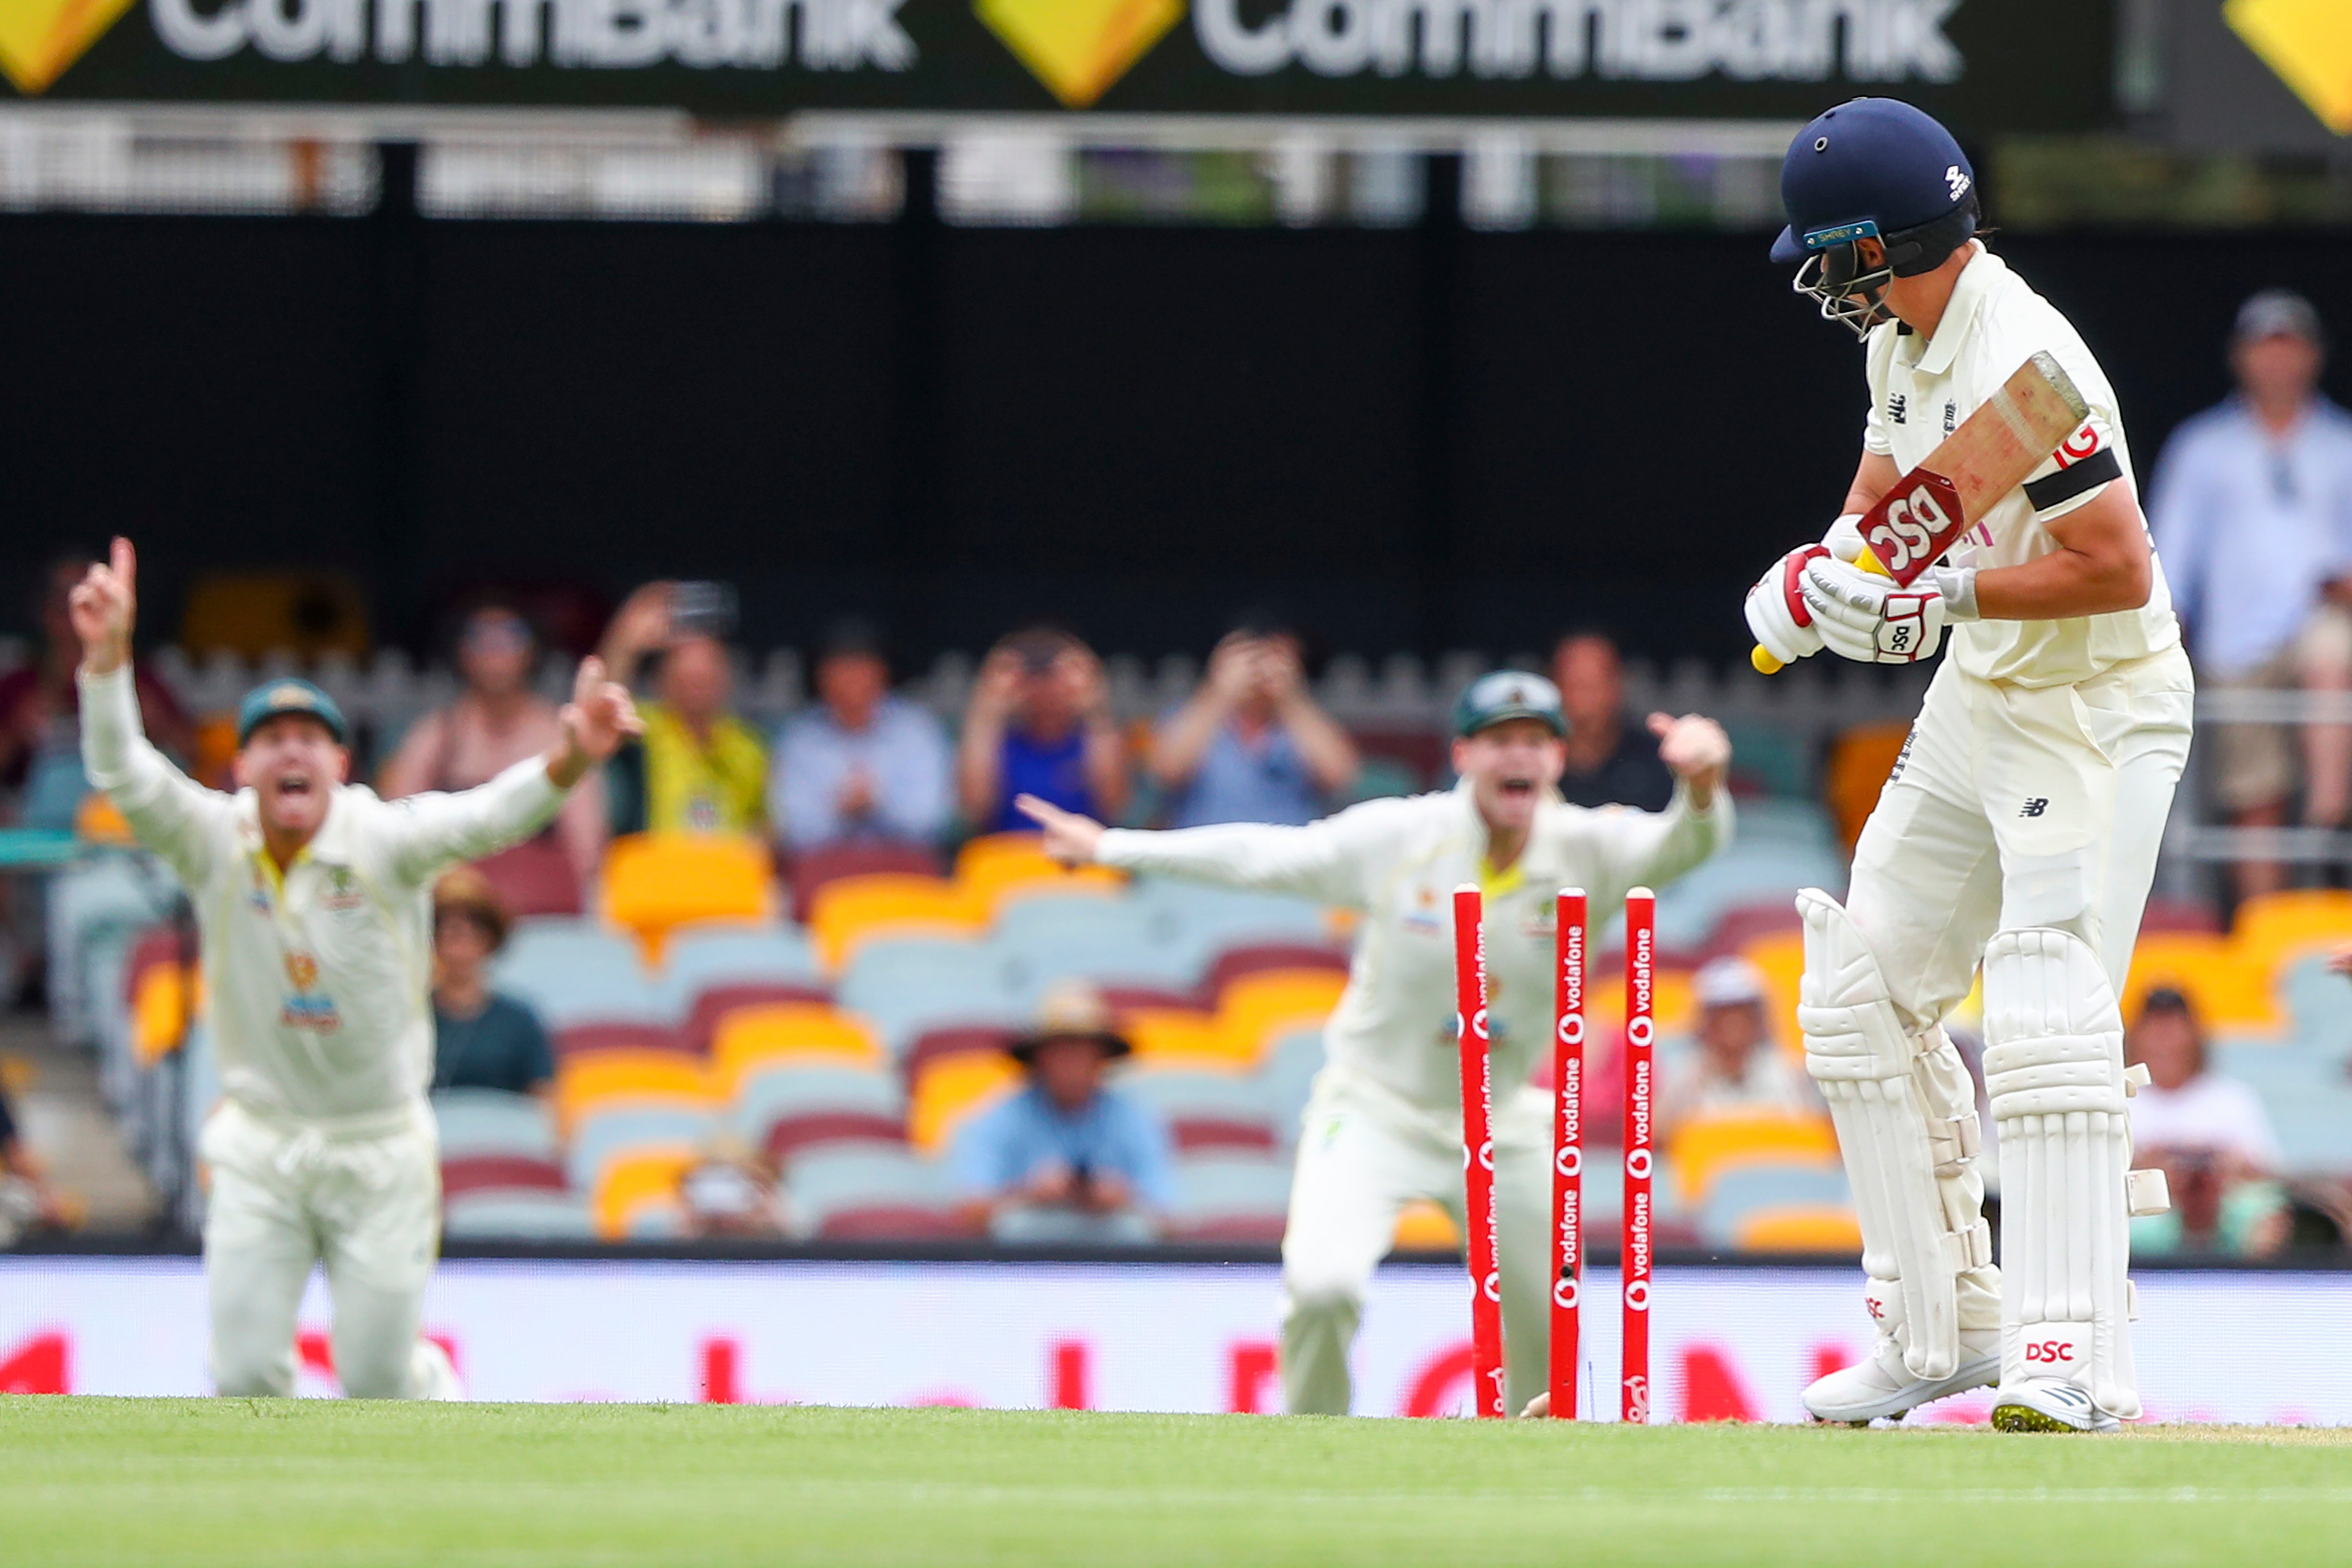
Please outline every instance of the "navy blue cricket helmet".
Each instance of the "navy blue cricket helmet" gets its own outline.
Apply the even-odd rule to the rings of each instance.
[[[1774,242],[1770,257],[1779,264],[1801,263],[1795,287],[1821,300],[1823,318],[1845,323],[1860,335],[1885,319],[1880,303],[1887,278],[1931,272],[1975,233],[1979,213],[1975,174],[1958,143],[1939,122],[1914,106],[1888,98],[1859,98],[1825,111],[1800,131],[1784,159],[1780,190],[1790,223]]]

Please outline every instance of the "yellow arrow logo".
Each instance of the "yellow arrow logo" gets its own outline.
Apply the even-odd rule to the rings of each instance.
[[[132,0],[0,0],[0,68],[19,91],[28,96],[40,94],[100,38],[129,7]]]
[[[2228,0],[2222,11],[2227,23],[2254,53],[2336,133],[2352,136],[2352,6],[2344,0]]]
[[[1067,109],[1089,108],[1165,35],[1184,14],[1184,0],[974,0],[976,15]]]

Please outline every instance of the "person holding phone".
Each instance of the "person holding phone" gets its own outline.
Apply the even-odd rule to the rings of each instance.
[[[641,587],[621,606],[607,630],[600,652],[614,679],[630,685],[648,656],[657,658],[653,697],[639,706],[646,728],[642,741],[615,770],[635,785],[634,807],[616,813],[616,827],[660,833],[765,834],[768,758],[763,737],[731,710],[733,664],[725,639],[735,628],[733,589],[722,583],[656,581]]]
[[[1190,699],[1165,716],[1153,737],[1148,766],[1168,797],[1169,825],[1181,828],[1236,821],[1301,825],[1318,819],[1355,781],[1360,767],[1357,750],[1347,733],[1315,703],[1307,688],[1299,636],[1288,629],[1244,625],[1225,635],[1212,653],[1205,678]]]
[[[1038,624],[1010,634],[993,648],[982,664],[966,716],[958,763],[959,800],[968,823],[979,832],[1029,831],[1034,825],[1014,808],[1013,800],[1024,793],[1084,816],[1116,821],[1125,811],[1131,790],[1129,760],[1111,710],[1100,660],[1077,636],[1058,627]]]

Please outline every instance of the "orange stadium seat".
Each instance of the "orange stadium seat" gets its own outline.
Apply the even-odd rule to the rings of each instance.
[[[339,572],[293,569],[258,571],[213,571],[200,575],[189,589],[183,617],[181,645],[194,655],[222,649],[252,661],[285,650],[309,660],[333,651],[358,660],[367,657],[371,645],[366,594],[355,580]]]
[[[1326,968],[1263,970],[1234,979],[1219,998],[1216,1018],[1217,1053],[1241,1067],[1255,1063],[1274,1039],[1298,1028],[1320,1027],[1329,1017],[1347,984],[1346,974]]]
[[[2274,982],[2297,960],[2314,953],[2329,952],[2352,941],[2352,891],[2311,889],[2257,894],[2238,906],[2231,934],[2241,961],[2266,986]]]
[[[862,1022],[824,1004],[781,1003],[740,1008],[722,1016],[714,1029],[710,1071],[713,1087],[721,1098],[732,1100],[745,1077],[755,1071],[790,1062],[825,1065],[857,1063],[879,1067],[887,1064],[887,1053]]]
[[[1910,732],[1908,722],[1897,721],[1859,725],[1842,733],[1831,746],[1823,792],[1846,851],[1851,853]]]
[[[1684,1204],[1694,1208],[1703,1202],[1715,1180],[1727,1170],[1764,1164],[1817,1163],[1835,1169],[1840,1154],[1828,1117],[1739,1113],[1697,1116],[1676,1132],[1667,1147],[1667,1155],[1678,1177]]]
[[[1435,1201],[1424,1198],[1410,1201],[1399,1214],[1391,1243],[1397,1249],[1454,1252],[1462,1248],[1462,1233],[1445,1209]]]
[[[1768,1018],[1775,1039],[1783,1050],[1801,1058],[1802,1040],[1796,1018],[1803,965],[1803,948],[1801,929],[1772,932],[1751,939],[1740,948],[1740,955],[1755,965],[1764,977],[1768,997]]]
[[[668,1051],[606,1051],[568,1057],[559,1062],[554,1099],[559,1125],[567,1132],[587,1111],[622,1104],[660,1105],[709,1110],[714,1101],[708,1071],[702,1062],[682,1053]]]
[[[2269,975],[2244,959],[2241,947],[2231,939],[2210,933],[2176,931],[2142,934],[2136,945],[2120,1006],[2126,1024],[2136,1019],[2147,991],[2159,986],[2174,988],[2187,996],[2208,1029],[2227,1033],[2268,1032],[2283,1025]]]
[[[828,883],[815,893],[810,915],[811,935],[820,960],[830,973],[839,975],[862,943],[880,935],[971,937],[985,925],[985,917],[963,887],[941,878],[897,873],[845,877]]]
[[[953,878],[977,908],[991,916],[1004,901],[1032,893],[1068,894],[1092,892],[1114,894],[1126,882],[1119,873],[1106,867],[1065,868],[1045,855],[1036,834],[1014,832],[987,835],[969,841],[958,853]]]
[[[137,972],[131,989],[131,1041],[135,1059],[142,1067],[152,1067],[180,1046],[193,1019],[202,1009],[205,992],[200,970],[184,968],[175,961],[151,962]]]
[[[606,852],[600,904],[606,920],[637,936],[649,967],[658,966],[664,937],[674,927],[691,922],[769,920],[774,915],[774,879],[772,859],[764,845],[750,838],[683,834],[635,834],[616,839]]]
[[[1180,1061],[1213,1068],[1228,1065],[1216,1015],[1202,1009],[1187,1008],[1145,1007],[1122,1010],[1118,1016],[1119,1027],[1140,1060]]]
[[[1741,1218],[1735,1230],[1735,1245],[1742,1251],[1836,1254],[1850,1258],[1860,1252],[1862,1244],[1858,1218],[1852,1208],[1837,1206],[1790,1205],[1762,1207]]]
[[[963,1124],[1014,1091],[1024,1076],[1020,1065],[1005,1055],[968,1052],[937,1058],[926,1066],[913,1084],[908,1117],[908,1135],[913,1145],[927,1155],[944,1153]]]
[[[679,1194],[683,1179],[699,1160],[698,1150],[683,1146],[634,1149],[610,1159],[597,1175],[591,1201],[598,1236],[606,1240],[625,1240],[653,1214],[667,1209],[674,1220],[680,1211]]]

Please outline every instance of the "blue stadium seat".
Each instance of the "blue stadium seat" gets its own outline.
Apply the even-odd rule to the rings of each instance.
[[[563,1155],[567,1176],[573,1188],[583,1193],[593,1189],[599,1172],[611,1158],[624,1152],[650,1145],[698,1146],[712,1133],[716,1119],[707,1113],[677,1107],[637,1105],[591,1113],[583,1116]]]
[[[1295,1145],[1314,1080],[1325,1063],[1324,1038],[1320,1030],[1298,1030],[1284,1035],[1269,1048],[1258,1071],[1278,1136],[1286,1144]]]
[[[893,1053],[901,1053],[927,1029],[950,1023],[1014,1023],[1026,1017],[1023,998],[1007,979],[1004,956],[989,944],[949,938],[877,938],[860,946],[836,991],[837,1005],[866,1019]]]
[[[1793,894],[1799,888],[1814,885],[1837,895],[1844,889],[1847,873],[1843,860],[1827,850],[1799,845],[1737,841],[1723,856],[1707,862],[1660,891],[1656,929],[1661,946],[1669,950],[1692,950],[1703,946],[1723,915],[1735,907]],[[1622,931],[1622,912],[1612,916],[1612,931]]]
[[[678,1004],[643,973],[634,942],[584,921],[556,917],[521,922],[495,965],[493,987],[530,1005],[551,1030],[586,1021],[636,1021],[677,1024],[681,1011]]]
[[[1175,1169],[1176,1199],[1169,1216],[1173,1227],[1191,1228],[1233,1220],[1272,1220],[1277,1227],[1286,1213],[1292,1166],[1288,1156],[1219,1154],[1180,1159]]]
[[[2352,1171],[2352,1083],[2338,1073],[2306,1084],[2291,1095],[2266,1098],[2266,1103],[2282,1147],[2284,1167],[2288,1174],[2342,1174]]]
[[[789,1198],[798,1226],[813,1235],[836,1216],[856,1209],[940,1210],[952,1206],[957,1195],[946,1168],[907,1151],[861,1145],[813,1151],[794,1164],[790,1176]]]
[[[764,1145],[769,1130],[781,1118],[828,1113],[883,1118],[903,1125],[906,1109],[903,1088],[897,1074],[852,1066],[794,1065],[754,1072],[744,1081],[729,1113],[736,1130],[757,1147]]]
[[[1851,1203],[1850,1188],[1841,1169],[1816,1165],[1792,1164],[1751,1166],[1725,1170],[1717,1176],[1697,1214],[1697,1231],[1703,1243],[1717,1248],[1731,1248],[1741,1219],[1761,1208],[1790,1205],[1844,1206]]]
[[[1007,984],[1027,1006],[1054,982],[1079,977],[1099,982],[1186,988],[1197,967],[1192,948],[1157,930],[1151,912],[1134,898],[1040,896],[1013,902],[1002,912],[989,944],[1002,957]]]
[[[439,1092],[432,1097],[432,1107],[439,1130],[439,1142],[444,1159],[488,1155],[504,1155],[549,1160],[557,1158],[557,1141],[550,1109],[534,1096],[487,1089],[455,1089]]]
[[[1250,941],[1329,940],[1332,933],[1323,908],[1311,901],[1162,878],[1139,880],[1133,896],[1149,916],[1153,938],[1180,947],[1191,956],[1195,973],[1221,949]]]
[[[677,926],[666,939],[660,985],[681,1018],[703,990],[715,986],[743,983],[777,983],[822,987],[825,982],[814,951],[803,929],[780,925],[753,926],[732,923]]]
[[[585,1204],[576,1197],[560,1194],[486,1192],[452,1197],[447,1206],[443,1227],[445,1237],[462,1239],[522,1239],[593,1241],[597,1239],[594,1225]]]
[[[1170,1129],[1180,1149],[1209,1145],[1232,1145],[1255,1142],[1254,1134],[1262,1136],[1269,1152],[1279,1139],[1275,1109],[1265,1083],[1255,1074],[1239,1075],[1185,1069],[1156,1069],[1145,1062],[1125,1070],[1117,1081],[1120,1091],[1150,1108]]]

